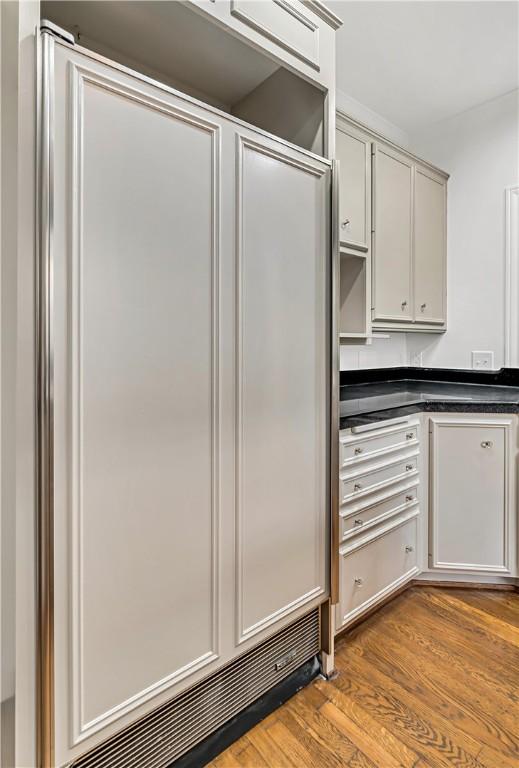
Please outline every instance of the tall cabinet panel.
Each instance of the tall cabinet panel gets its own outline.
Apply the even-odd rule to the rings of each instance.
[[[412,294],[412,192],[413,169],[411,159],[383,145],[375,145],[374,154],[374,184],[375,188],[374,205],[373,265],[374,275],[373,282],[374,320],[409,321],[413,319]]]
[[[53,213],[42,241],[44,311],[50,340],[45,366],[53,382],[54,411],[49,411],[50,480],[55,494],[42,508],[54,526],[53,547],[46,550],[54,584],[53,647],[46,657],[54,681],[56,765],[63,765],[200,680],[320,603],[327,595],[326,563],[330,280],[330,163],[229,119],[226,115],[44,35],[48,143],[43,141],[45,188]]]
[[[237,578],[238,612],[237,642],[242,642],[290,611],[325,592],[326,450],[326,373],[327,362],[326,331],[326,288],[329,277],[327,249],[318,246],[326,240],[328,227],[329,170],[324,165],[301,158],[297,152],[275,150],[271,143],[240,136],[238,140],[238,305],[237,418]]]
[[[444,177],[417,166],[415,170],[414,193],[414,303],[415,321],[422,323],[445,323],[446,243],[446,186]]]
[[[70,686],[70,732],[58,736],[58,746],[79,742],[198,669],[209,668],[219,655],[218,618],[219,356],[218,291],[219,269],[219,124],[196,111],[186,111],[174,97],[159,99],[154,90],[93,61],[55,46],[55,156],[54,289],[52,316],[54,330],[55,468],[56,659],[69,659],[70,671],[57,664],[58,705],[64,703],[60,694]],[[67,719],[61,710],[55,722],[60,730]]]

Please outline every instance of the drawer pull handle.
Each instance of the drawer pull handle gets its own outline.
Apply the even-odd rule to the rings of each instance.
[[[481,447],[486,448],[491,448],[493,444],[492,441],[482,441],[481,443]]]
[[[348,219],[344,220],[346,221],[341,222],[341,229],[344,229],[349,228],[350,222],[350,220]]]
[[[408,553],[414,552],[412,551],[414,550],[413,546],[409,545],[408,544],[405,548],[405,552]]]
[[[403,300],[405,301],[402,301],[401,306],[403,311],[407,306],[407,302],[408,304],[407,300]]]
[[[410,432],[406,433],[406,438],[407,440],[411,440],[414,439],[415,436],[413,432]]]
[[[406,471],[412,471],[414,468],[415,467],[411,464],[407,464],[406,467]]]
[[[406,502],[410,502],[414,500],[414,496],[412,495],[406,495]]]
[[[359,519],[355,519],[354,521],[354,525],[358,526],[362,526],[364,524],[363,520]]]
[[[363,450],[361,447],[356,447],[354,450],[354,454],[357,455],[358,455],[362,454]]]
[[[354,486],[354,491],[360,491],[362,489],[362,485],[359,483],[355,483]]]
[[[363,579],[358,577],[354,579],[354,582],[356,586],[362,586],[363,582]]]

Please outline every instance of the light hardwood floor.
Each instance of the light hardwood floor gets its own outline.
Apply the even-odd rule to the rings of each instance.
[[[392,768],[421,768],[439,766],[502,768],[519,768],[519,594],[510,592],[412,587],[337,642],[336,654],[337,678],[331,681],[316,680],[210,763],[211,768],[333,768],[337,766]]]

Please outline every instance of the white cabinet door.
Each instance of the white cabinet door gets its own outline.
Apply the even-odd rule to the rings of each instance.
[[[371,141],[338,118],[336,137],[336,157],[339,162],[340,180],[339,178],[340,241],[342,247],[365,251],[370,250],[371,238]]]
[[[219,326],[219,168],[220,126],[214,118],[109,67],[55,45],[54,110],[55,121],[54,292],[51,310],[54,327],[55,646],[56,650],[56,751],[59,764],[89,737],[156,696],[175,689],[186,678],[214,666],[219,657],[218,548],[219,495],[225,463],[219,453],[219,340],[226,329]]]
[[[373,287],[373,320],[384,321],[413,321],[411,270],[412,266],[412,190],[413,167],[411,159],[384,145],[375,145],[374,158],[374,188]]]
[[[325,245],[329,226],[330,173],[326,165],[300,157],[298,152],[286,150],[281,154],[269,140],[259,141],[244,134],[238,137],[238,186],[237,407],[237,643],[241,643],[326,591],[325,561],[327,412],[326,407],[327,328],[326,289],[329,278],[329,252]]]
[[[474,416],[465,417],[432,417],[430,423],[431,442],[430,451],[431,483],[430,489],[431,513],[431,567],[456,571],[511,574],[514,568],[516,510],[514,501],[515,467],[515,422],[513,417]]]
[[[444,178],[416,165],[414,185],[414,305],[415,321],[422,323],[437,323],[441,324],[445,322],[446,284],[446,183]]]

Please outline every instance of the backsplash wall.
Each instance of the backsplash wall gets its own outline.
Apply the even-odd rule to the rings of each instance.
[[[353,370],[361,368],[372,368],[402,366],[409,365],[407,346],[407,333],[394,333],[385,338],[373,338],[371,344],[342,344],[340,352],[340,370]]]

